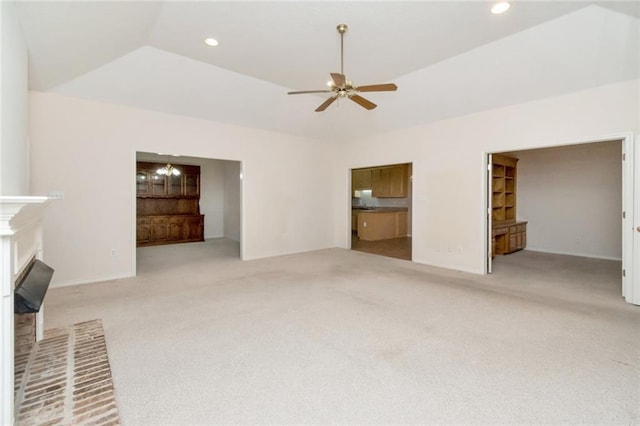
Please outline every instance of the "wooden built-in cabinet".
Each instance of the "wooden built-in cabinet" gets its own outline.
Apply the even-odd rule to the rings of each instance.
[[[166,165],[166,163],[160,163],[138,162],[136,178],[137,198],[137,226],[136,230],[138,247],[152,245],[204,241],[204,215],[200,214],[199,206],[200,188],[200,166],[172,164],[182,173],[177,176],[168,176],[156,174],[157,169]]]
[[[491,172],[492,186],[491,200],[492,230],[492,255],[498,254],[502,255],[511,253],[526,247],[526,235],[527,221],[517,221],[516,209],[517,201],[517,165],[518,159],[495,153],[492,157],[492,168]]]
[[[406,198],[408,195],[408,186],[409,164],[401,164],[397,165],[383,166],[374,168],[352,169],[352,190],[372,189],[372,197],[381,198]]]
[[[492,231],[492,253],[502,255],[508,254],[526,248],[527,233],[526,229],[527,223],[526,221],[516,221],[509,223],[494,223]]]
[[[170,176],[160,175],[155,172],[167,163],[160,163],[137,162],[137,168],[136,179],[137,197],[172,198],[199,198],[200,194],[200,166],[172,164],[174,167],[180,170],[181,174],[177,176],[173,175]]]
[[[498,154],[494,154],[492,168],[492,220],[497,222],[504,221],[511,221],[516,220],[516,190],[517,168],[517,159]]]

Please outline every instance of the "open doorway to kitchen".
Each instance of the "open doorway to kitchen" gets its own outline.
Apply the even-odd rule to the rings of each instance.
[[[351,169],[351,249],[368,253],[407,260],[412,260],[412,239],[411,235],[412,225],[412,164],[408,163],[374,166]]]
[[[628,261],[631,237],[625,235],[626,211],[630,209],[626,193],[629,183],[629,163],[625,164],[625,155],[629,142],[626,138],[488,154],[489,171],[487,184],[488,222],[488,272],[497,275],[523,265],[531,271],[556,271],[564,287],[556,285],[553,291],[576,296],[575,290],[582,285],[597,286],[601,291],[620,296],[622,282],[622,295],[625,296],[625,268],[629,279],[631,268]],[[593,283],[585,277],[579,278],[586,270]]]
[[[136,209],[135,216],[136,254],[135,265],[138,272],[179,266],[196,257],[210,259],[241,258],[241,162],[234,161],[158,153],[136,152]],[[180,260],[175,262],[166,259]]]

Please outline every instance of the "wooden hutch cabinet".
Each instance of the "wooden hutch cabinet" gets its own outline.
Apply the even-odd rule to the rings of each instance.
[[[518,159],[494,153],[492,163],[492,191],[491,195],[492,207],[492,228],[491,232],[492,240],[492,255],[498,254],[502,255],[511,253],[526,248],[526,221],[518,221],[516,216],[517,192],[517,163]]]
[[[138,247],[165,244],[204,241],[204,215],[200,214],[199,206],[200,192],[200,166],[172,164],[182,173],[178,176],[172,175],[168,176],[157,174],[157,170],[167,163],[138,162],[136,178],[137,198],[137,226],[136,231]]]

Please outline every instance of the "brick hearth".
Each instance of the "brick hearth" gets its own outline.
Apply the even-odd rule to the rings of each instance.
[[[29,339],[16,339],[15,362],[15,416],[18,425],[60,425],[77,424],[114,425],[120,423],[115,397],[103,328],[100,320],[94,320],[59,329],[47,330],[42,341],[34,342]],[[23,318],[23,322],[28,323],[29,319]]]

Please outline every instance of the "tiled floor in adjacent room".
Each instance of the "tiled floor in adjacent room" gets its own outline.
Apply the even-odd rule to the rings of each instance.
[[[352,250],[360,251],[372,254],[401,259],[406,260],[411,260],[412,256],[412,248],[411,237],[406,237],[373,241],[367,241],[361,240],[354,234],[352,234]]]

